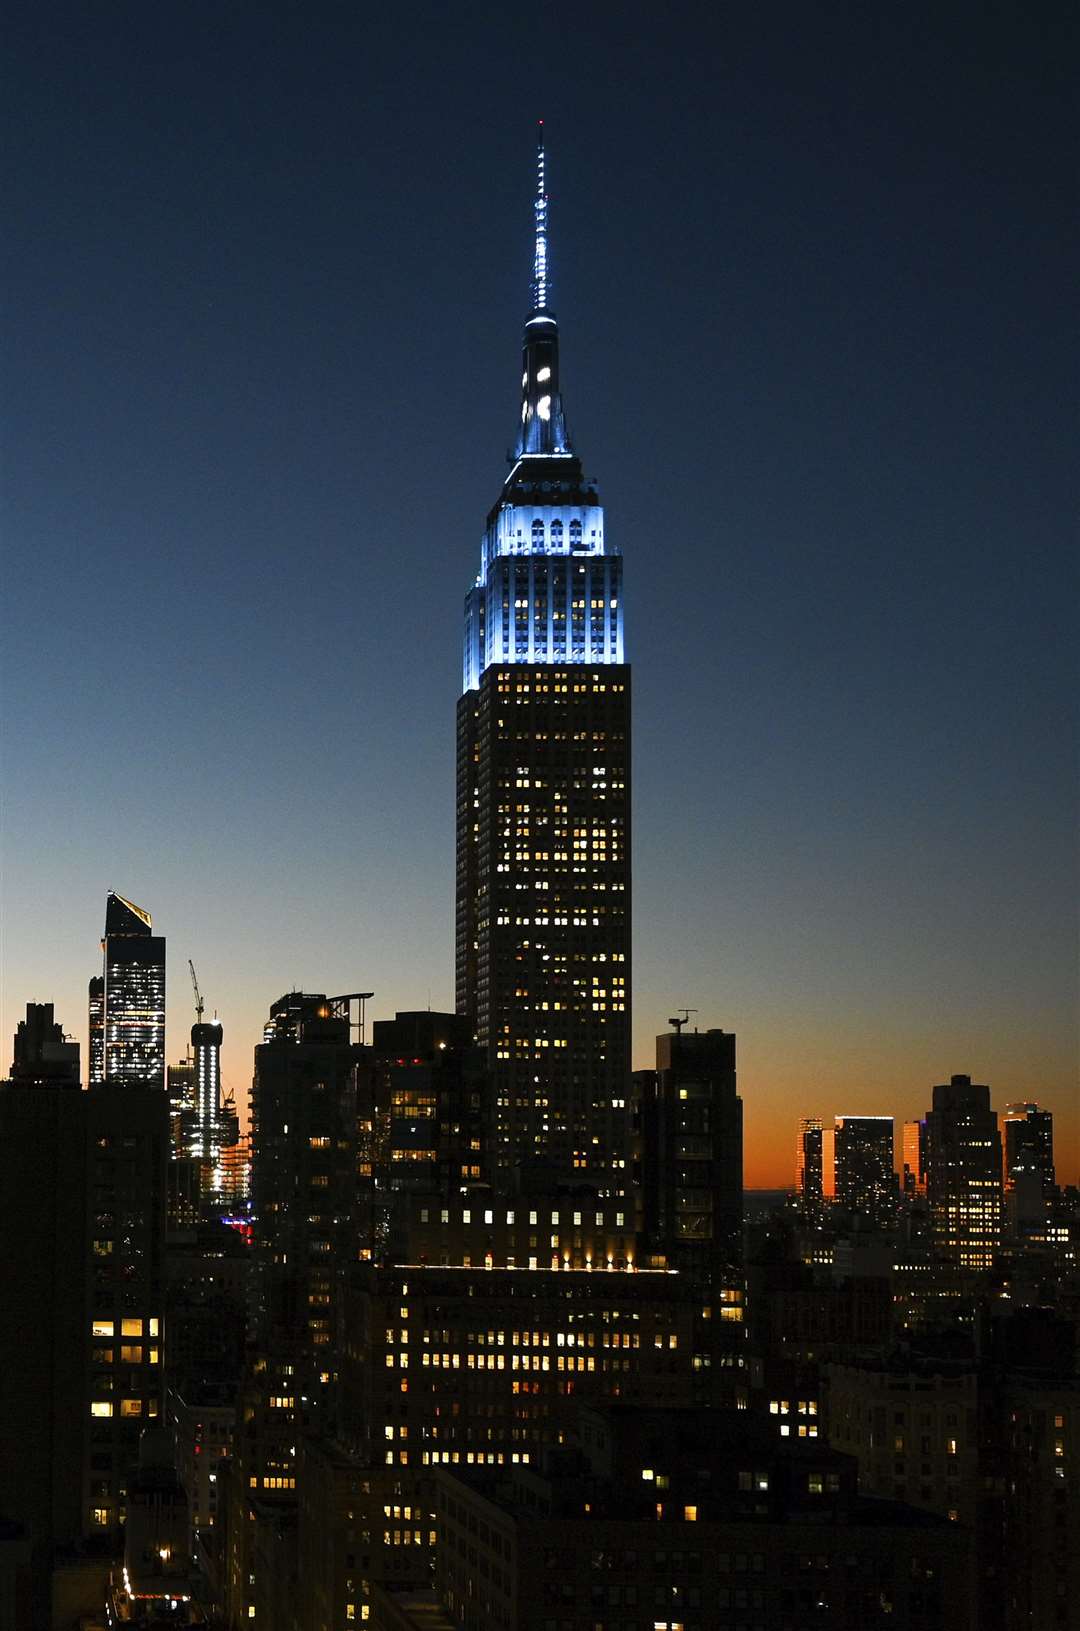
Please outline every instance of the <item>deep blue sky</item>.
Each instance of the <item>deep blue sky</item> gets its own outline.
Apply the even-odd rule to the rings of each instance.
[[[961,1069],[991,1082],[996,1102],[1031,1093],[1064,1115],[1076,1109],[1074,442],[1071,95],[1076,55],[1065,5],[478,6],[231,3],[17,6],[8,31],[4,635],[5,892],[2,1039],[27,999],[49,999],[81,1038],[107,887],[147,905],[170,944],[170,1053],[180,1053],[189,1021],[186,957],[227,1025],[226,1075],[242,1097],[261,1018],[285,988],[376,989],[376,1010],[452,1003],[453,714],[459,684],[461,605],[515,425],[519,334],[527,297],[534,119],[548,128],[554,283],[570,424],[626,558],[629,651],[635,668],[636,1061],[679,1003],[738,1033],[751,1179],[786,1180],[797,1112],[919,1111],[933,1081]]]

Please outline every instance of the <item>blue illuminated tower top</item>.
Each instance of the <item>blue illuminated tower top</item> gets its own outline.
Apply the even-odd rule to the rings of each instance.
[[[465,601],[464,690],[476,690],[484,671],[493,664],[623,663],[624,659],[620,553],[605,548],[603,511],[593,481],[584,477],[567,432],[560,385],[558,324],[549,302],[548,203],[543,125],[540,121],[536,165],[535,240],[530,309],[524,325],[520,418],[512,466],[499,498],[488,517],[482,544],[481,570]]]

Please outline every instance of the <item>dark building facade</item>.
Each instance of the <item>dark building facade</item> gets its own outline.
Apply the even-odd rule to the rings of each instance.
[[[835,1196],[837,1205],[849,1212],[859,1214],[876,1226],[887,1227],[896,1221],[898,1187],[893,1155],[894,1125],[892,1116],[840,1116],[835,1119]]]
[[[933,1107],[926,1115],[927,1163],[927,1197],[931,1212],[935,1243],[940,1252],[962,1266],[977,1269],[989,1268],[1001,1244],[1003,1204],[1001,1139],[996,1114],[990,1107],[990,1087],[973,1083],[969,1076],[953,1075],[948,1083],[933,1087]]]
[[[682,1268],[706,1268],[713,1259],[732,1261],[741,1257],[742,1206],[742,1102],[736,1092],[736,1037],[717,1028],[703,1032],[676,1031],[656,1037],[656,1071],[635,1074],[635,1096],[640,1127],[640,1170],[644,1233],[651,1251],[662,1253]]]
[[[819,1443],[780,1442],[744,1413],[582,1409],[573,1442],[498,1481],[477,1468],[440,1468],[435,1478],[437,1526],[435,1593],[451,1624],[467,1631],[588,1631],[601,1626],[627,1631],[788,1631],[817,1623],[837,1631],[908,1627],[915,1631],[971,1631],[972,1541],[945,1521],[892,1502],[862,1500],[856,1492],[854,1462]],[[431,1622],[416,1616],[401,1622],[417,1628]]]
[[[272,1346],[277,1336],[296,1341],[314,1354],[333,1349],[336,1338],[336,1272],[353,1253],[356,1182],[356,1068],[364,1053],[352,1040],[348,1019],[337,1016],[325,995],[291,992],[272,1005],[262,1044],[256,1048],[251,1103],[253,1227],[259,1291],[256,1318],[257,1341]]]
[[[1008,1103],[1002,1117],[1002,1130],[1004,1138],[1004,1173],[1006,1190],[1011,1190],[1026,1172],[1036,1175],[1044,1195],[1050,1195],[1055,1187],[1055,1174],[1052,1111],[1041,1109],[1035,1102]]]
[[[61,1025],[55,1022],[53,1004],[27,1003],[25,1020],[19,1022],[14,1040],[11,1080],[16,1081],[80,1085],[80,1051],[78,1043],[66,1036]]]
[[[56,1552],[93,1540],[114,1540],[126,1512],[130,1474],[136,1464],[139,1433],[161,1419],[163,1362],[162,1281],[168,1124],[166,1096],[100,1083],[82,1093],[70,1056],[59,1059],[67,1074],[44,1080],[36,1070],[26,1032],[16,1052],[31,1074],[0,1084],[0,1138],[5,1154],[5,1177],[0,1189],[0,1239],[24,1246],[5,1253],[4,1294],[0,1301],[0,1350],[4,1355],[4,1430],[0,1437],[0,1512],[24,1524],[29,1538],[35,1625],[48,1625],[50,1580]],[[43,1017],[40,1029],[49,1052],[58,1029]]]
[[[609,1191],[627,1184],[630,954],[630,674],[624,662],[620,555],[605,543],[603,508],[568,438],[559,384],[559,337],[547,282],[547,199],[540,147],[532,303],[524,331],[520,429],[512,466],[486,522],[479,578],[466,599],[464,686],[457,717],[457,1008],[470,1019],[489,1068],[492,1176],[502,1185],[527,1180],[584,1182]]]

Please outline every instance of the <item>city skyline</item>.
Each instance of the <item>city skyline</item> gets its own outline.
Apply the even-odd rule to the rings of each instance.
[[[773,95],[839,191],[820,222],[795,204],[809,161],[788,157],[764,232],[750,231],[762,193],[722,160],[730,243],[718,274],[705,275],[727,235],[663,204],[656,152],[671,160],[685,123],[670,107],[629,169],[599,111],[570,119],[574,80],[544,99],[551,139],[559,303],[572,408],[634,572],[630,614],[636,675],[634,1065],[651,1064],[652,1038],[684,1004],[738,1036],[748,1185],[791,1183],[791,1131],[799,1114],[922,1116],[932,1085],[960,1071],[989,1084],[995,1109],[1028,1097],[1054,1111],[1060,1182],[1078,1178],[1069,778],[1060,714],[1069,675],[1063,608],[1069,570],[1053,525],[1065,478],[1058,466],[1056,327],[1020,275],[1056,288],[1054,181],[1019,202],[1056,115],[1020,98],[1000,133],[988,125],[993,92],[1007,73],[1002,35],[961,81],[982,149],[938,110],[936,161],[879,128],[860,130],[879,167],[862,176],[836,144],[822,106]],[[280,146],[224,270],[214,259],[243,165],[214,180],[203,240],[181,249],[175,288],[135,286],[202,197],[185,163],[160,218],[129,157],[103,179],[61,142],[67,113],[40,125],[38,164],[58,168],[77,275],[31,295],[37,238],[57,253],[41,201],[20,193],[27,258],[15,292],[30,320],[14,369],[29,428],[11,433],[15,630],[7,656],[9,798],[2,1018],[9,1037],[28,1000],[47,1001],[82,1044],[86,1080],[85,988],[108,887],[145,905],[171,949],[166,1059],[179,1058],[193,1015],[181,969],[190,955],[226,1028],[223,1080],[243,1105],[267,1006],[285,989],[375,989],[372,1018],[422,1006],[452,1008],[454,611],[507,425],[524,259],[519,178],[532,134],[528,115],[459,121],[444,153],[419,155],[439,103],[391,152],[404,181],[393,189],[353,151],[362,197],[410,263],[395,297],[350,230],[330,223],[344,196],[327,180],[302,208]],[[782,159],[780,144],[752,125],[748,90],[725,125],[691,74],[689,109],[708,131],[693,160],[698,179],[741,131],[757,183]],[[129,88],[109,117],[80,89],[100,167],[139,131],[164,140]],[[314,294],[303,259],[259,254],[277,204],[325,250]],[[658,230],[681,222],[682,277],[673,278],[628,206],[638,184]],[[335,95],[294,163],[307,174],[350,126]],[[31,367],[67,336],[74,342],[63,402],[34,386]],[[993,232],[993,210],[1006,197],[1022,216],[1035,267]],[[763,88],[762,41],[728,20],[724,43]],[[435,324],[446,358],[417,357],[416,324],[447,305],[460,333]],[[385,343],[370,327],[345,271],[367,266],[368,295],[389,310]],[[176,76],[152,27],[126,46],[164,84]],[[932,240],[943,280],[963,273],[968,305],[917,278]],[[870,208],[881,163],[892,164],[896,220],[887,224]],[[81,218],[94,182],[118,259]],[[933,97],[924,76],[901,132],[910,137]],[[701,379],[694,330],[717,348],[710,384]],[[422,240],[449,236],[453,252],[416,264]],[[639,89],[645,69],[628,39],[622,57]],[[116,413],[111,449],[96,433],[105,406]],[[923,254],[892,241],[923,224]],[[123,629],[122,661],[109,666],[102,649]],[[42,607],[49,607],[59,642],[41,640]],[[782,285],[801,249],[799,297]],[[849,227],[847,271],[830,233]]]

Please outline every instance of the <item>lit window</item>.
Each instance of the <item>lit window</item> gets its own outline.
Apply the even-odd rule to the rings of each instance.
[[[111,1417],[113,1414],[113,1405],[111,1401],[93,1401],[91,1404],[91,1415],[95,1417]]]
[[[143,1323],[142,1319],[130,1318],[124,1318],[121,1322],[121,1334],[124,1336],[141,1336],[143,1329]]]
[[[143,1402],[141,1398],[126,1398],[121,1401],[121,1406],[120,1413],[122,1417],[134,1417],[141,1416],[143,1412]]]
[[[95,1336],[101,1336],[112,1337],[114,1334],[114,1320],[96,1319],[92,1323],[92,1334]]]

